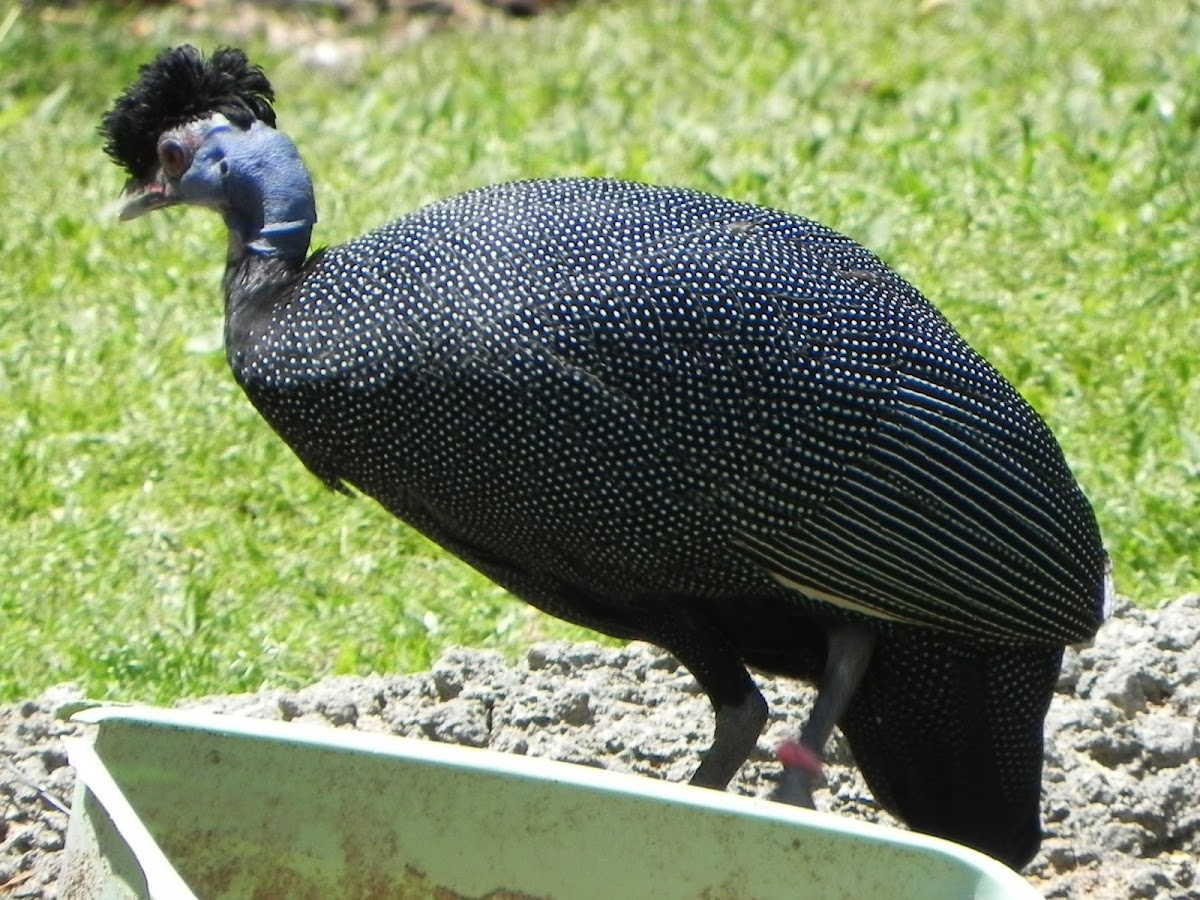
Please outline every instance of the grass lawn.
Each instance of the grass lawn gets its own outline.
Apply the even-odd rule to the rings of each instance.
[[[809,215],[860,239],[923,290],[1051,423],[1098,513],[1122,592],[1147,605],[1200,588],[1200,271],[1193,262],[1200,225],[1200,5],[1195,2],[813,2],[809,0],[617,0],[476,32],[450,30],[396,49],[363,34],[372,49],[350,70],[328,71],[254,40],[245,45],[276,83],[280,124],[300,145],[318,186],[318,243],[336,243],[437,197],[495,180],[566,174],[609,175],[696,187]],[[177,11],[42,10],[12,4],[0,8],[0,440],[0,699],[26,697],[57,681],[76,680],[93,696],[165,702],[184,695],[306,683],[324,674],[418,669],[451,643],[516,648],[533,638],[585,634],[530,611],[363,500],[328,495],[259,419],[227,373],[220,344],[224,236],[217,216],[178,210],[119,226],[112,211],[123,177],[102,155],[94,127],[110,101],[159,48],[189,39],[207,49],[228,38],[190,31]]]

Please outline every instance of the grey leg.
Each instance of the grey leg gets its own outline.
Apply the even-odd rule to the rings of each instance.
[[[819,772],[824,751],[834,727],[845,712],[868,666],[875,643],[875,635],[863,627],[846,625],[835,628],[829,635],[827,660],[817,699],[798,742],[787,742],[779,749],[779,757],[784,767],[780,784],[773,796],[776,801],[813,808],[812,789]]]

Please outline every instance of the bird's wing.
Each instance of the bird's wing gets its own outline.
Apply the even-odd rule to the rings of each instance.
[[[905,622],[999,641],[1065,643],[1091,638],[1111,603],[1111,578],[1093,514],[1049,429],[1012,387],[965,344],[937,312],[910,290],[895,293],[888,335],[879,339],[891,346],[889,402],[878,407],[876,421],[852,462],[815,512],[792,527],[744,527],[735,540],[778,580],[816,599],[881,619]]]

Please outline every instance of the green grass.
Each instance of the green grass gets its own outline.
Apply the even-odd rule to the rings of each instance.
[[[399,49],[376,47],[352,73],[327,73],[251,42],[247,49],[267,66],[279,93],[280,122],[305,152],[319,190],[318,242],[335,243],[434,198],[498,179],[584,173],[682,184],[801,212],[859,238],[913,280],[1048,418],[1097,510],[1123,592],[1148,605],[1200,587],[1200,272],[1193,262],[1200,215],[1200,5],[1194,2],[992,2],[831,4],[803,0],[627,2],[581,4],[570,15],[509,23],[475,34],[451,31]],[[0,16],[0,448],[0,700],[28,696],[57,681],[76,680],[92,695],[164,702],[183,695],[303,683],[328,673],[420,669],[450,643],[516,648],[533,637],[583,634],[530,611],[363,500],[327,495],[252,411],[227,373],[219,345],[224,238],[219,220],[200,211],[175,211],[118,227],[111,211],[122,177],[101,155],[94,129],[109,101],[159,47],[187,39],[211,48],[220,38],[187,32],[171,9],[138,14],[86,9]]]

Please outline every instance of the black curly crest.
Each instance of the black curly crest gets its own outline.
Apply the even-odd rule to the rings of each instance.
[[[256,118],[274,128],[273,89],[261,68],[250,63],[243,50],[228,47],[217,49],[207,61],[194,46],[184,45],[161,52],[151,63],[140,66],[138,79],[119,97],[103,118],[99,130],[106,141],[104,151],[136,179],[148,178],[156,163],[157,143],[161,133],[190,121],[220,113],[239,127],[248,128]]]

